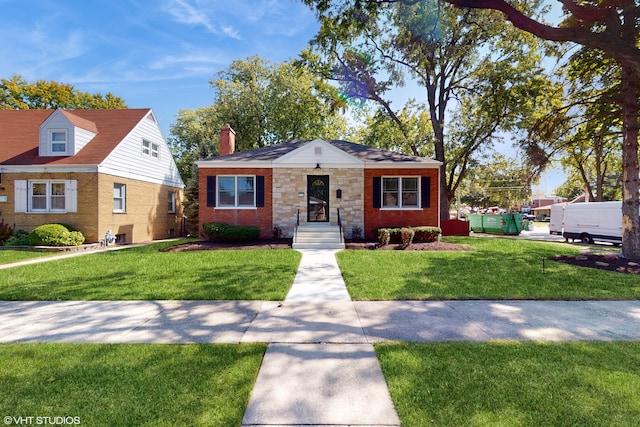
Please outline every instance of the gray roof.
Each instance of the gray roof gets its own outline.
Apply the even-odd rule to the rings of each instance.
[[[341,140],[325,140],[325,142],[339,149],[364,162],[390,162],[423,163],[433,163],[435,160],[425,157],[413,156]],[[221,157],[213,157],[205,160],[244,161],[273,161],[311,142],[311,140],[293,140],[291,141],[272,145],[255,149],[239,152]]]

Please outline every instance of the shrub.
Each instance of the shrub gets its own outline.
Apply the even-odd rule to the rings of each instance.
[[[390,227],[373,229],[378,237],[378,240],[382,245],[390,243],[401,244],[407,246],[412,243],[426,243],[440,240],[441,230],[439,227],[424,226],[418,227]],[[411,232],[404,230],[411,230],[413,234],[411,236]],[[384,229],[384,235],[380,234]],[[383,237],[385,242],[387,243],[383,243]]]
[[[217,222],[207,223],[203,224],[203,230],[211,241],[234,242],[246,242],[258,240],[260,235],[260,231],[258,227],[254,226],[238,226]]]
[[[442,232],[440,228],[438,227],[422,226],[424,227],[413,227],[415,234],[413,242],[418,243],[425,243],[432,242],[440,240],[440,236]]]
[[[405,247],[409,246],[412,242],[414,238],[415,234],[415,231],[411,228],[403,228],[399,230],[401,231],[400,232],[402,243],[402,245]]]
[[[29,233],[24,230],[16,230],[5,242],[5,246],[25,246],[29,245]]]
[[[35,228],[29,235],[29,245],[58,246],[75,246],[83,243],[85,239],[81,232],[74,231],[69,231],[66,226],[59,224],[45,224]]]
[[[389,244],[391,237],[391,230],[386,228],[379,228],[377,231],[378,240],[380,244],[384,246],[385,245]]]
[[[275,240],[282,238],[283,232],[281,227],[277,225],[274,225],[272,229],[272,235],[273,239],[277,239]]]
[[[12,226],[4,222],[4,219],[0,219],[0,245],[3,245],[5,241],[11,237],[13,233],[14,229],[15,226]]]

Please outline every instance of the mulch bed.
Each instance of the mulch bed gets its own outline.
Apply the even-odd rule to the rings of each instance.
[[[292,239],[279,239],[275,240],[260,240],[255,242],[243,243],[228,243],[208,241],[202,241],[190,242],[177,245],[162,249],[163,252],[180,252],[206,250],[222,250],[255,249],[284,249],[291,248]]]
[[[276,240],[264,240],[248,243],[225,243],[209,241],[199,241],[180,244],[163,249],[164,252],[179,252],[203,250],[258,249],[284,249],[291,248],[292,239],[278,239]],[[388,250],[429,251],[440,251],[445,250],[449,251],[474,250],[467,246],[442,242],[416,243],[412,244],[407,247],[396,244],[392,244],[381,246],[374,242],[345,242],[346,249]]]
[[[582,254],[575,256],[555,256],[550,258],[553,260],[577,266],[592,268],[629,274],[640,274],[640,261],[622,258],[615,254]]]

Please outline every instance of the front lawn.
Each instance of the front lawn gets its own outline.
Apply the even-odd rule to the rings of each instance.
[[[403,427],[433,426],[626,426],[637,426],[640,419],[640,342],[518,343],[445,343],[413,344],[384,343],[374,346]]]
[[[548,260],[552,255],[574,255],[580,252],[575,246],[563,243],[526,241],[521,239],[462,237],[447,237],[443,241],[466,245],[476,249],[471,251],[398,251],[376,250],[348,250],[337,253],[338,261],[350,294],[354,300],[459,299],[552,299],[563,300],[588,299],[599,300],[640,298],[640,276],[578,267]]]
[[[50,256],[56,255],[56,253],[39,251],[35,250],[14,250],[9,249],[5,250],[0,250],[0,265],[13,263],[30,259],[35,258]]]
[[[237,300],[283,300],[292,284],[301,257],[300,253],[290,249],[278,250],[219,250],[180,252],[160,252],[158,249],[176,244],[176,242],[162,242],[148,245],[87,255],[4,270],[0,278],[0,300]]]
[[[241,422],[266,346],[261,345],[165,345],[54,344],[2,344],[0,349],[0,413],[5,417],[35,417],[30,424],[38,424],[36,417],[52,417],[52,422],[42,418],[40,424],[54,424],[54,417],[64,417],[65,425],[108,426],[239,426]]]

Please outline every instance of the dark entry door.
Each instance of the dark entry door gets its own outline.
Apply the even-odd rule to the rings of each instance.
[[[321,176],[308,176],[307,200],[308,208],[308,222],[329,222],[329,175],[323,175]]]

